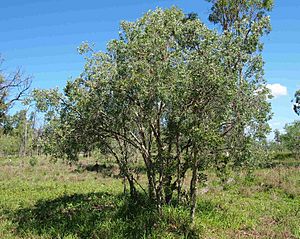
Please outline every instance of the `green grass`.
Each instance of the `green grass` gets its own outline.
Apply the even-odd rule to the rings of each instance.
[[[254,177],[248,177],[242,174],[236,175],[230,184],[222,187],[215,177],[210,177],[206,190],[200,190],[198,197],[198,205],[195,223],[192,227],[189,222],[189,212],[185,207],[176,208],[169,206],[163,207],[163,212],[160,217],[142,195],[138,202],[130,201],[126,196],[122,194],[123,188],[121,180],[102,173],[92,172],[58,162],[54,164],[42,158],[36,162],[32,159],[2,158],[0,162],[0,238],[165,238],[287,238],[300,238],[300,172],[298,167],[279,167],[254,171]]]

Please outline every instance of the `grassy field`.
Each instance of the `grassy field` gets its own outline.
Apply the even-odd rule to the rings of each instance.
[[[254,172],[255,177],[247,177],[242,174],[233,176],[227,184],[222,186],[216,178],[211,177],[206,185],[201,188],[198,197],[198,206],[195,223],[192,228],[189,223],[189,211],[185,208],[163,207],[163,216],[158,216],[151,208],[144,198],[140,198],[140,202],[130,202],[123,194],[123,181],[107,174],[93,172],[59,162],[53,163],[45,159],[25,158],[27,159],[0,158],[0,238],[146,238],[300,238],[300,168],[295,166],[289,166],[258,170]]]

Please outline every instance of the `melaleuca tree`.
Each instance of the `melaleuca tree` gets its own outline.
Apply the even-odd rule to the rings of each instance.
[[[237,34],[243,34],[242,30],[246,30],[246,34],[248,32],[247,37],[251,38],[251,34],[254,39],[253,40],[257,42],[259,39],[253,35],[253,28],[257,27],[258,29],[270,31],[269,18],[266,13],[272,10],[273,6],[273,0],[205,0],[213,4],[212,5],[211,12],[209,16],[210,21],[221,26],[223,31],[234,32]]]
[[[62,109],[65,105],[65,97],[57,88],[55,89],[33,90],[30,97],[27,100],[27,104],[31,104],[31,107],[34,107],[39,113],[42,112],[44,119],[39,135],[41,139],[39,143],[43,149],[43,153],[47,155],[51,155],[57,158],[63,158],[66,154],[67,149],[69,145],[66,139],[68,138],[67,134],[73,131],[68,128],[71,122],[66,122],[62,120],[60,113]],[[67,155],[71,155],[70,153]],[[71,159],[74,160],[74,158]]]
[[[231,161],[236,165],[249,164],[248,158],[251,158],[251,145],[257,140],[263,142],[265,135],[269,130],[267,122],[271,118],[270,109],[270,105],[266,100],[268,93],[264,77],[263,64],[264,64],[261,53],[263,46],[261,39],[262,36],[269,33],[271,29],[268,13],[273,8],[273,0],[208,0],[212,5],[212,11],[209,17],[210,21],[221,26],[221,31],[223,35],[228,37],[228,45],[234,45],[227,53],[233,56],[228,63],[230,69],[235,73],[237,77],[235,97],[230,105],[231,111],[228,115],[228,119],[224,124],[224,134],[227,134],[227,138],[226,147],[228,147]]]
[[[202,179],[204,170],[215,163],[219,157],[235,152],[241,153],[245,147],[244,143],[238,149],[235,143],[239,140],[233,135],[256,135],[262,127],[268,112],[268,106],[265,101],[267,92],[261,79],[261,64],[250,64],[253,54],[241,51],[242,43],[237,35],[220,33],[208,29],[197,17],[183,14],[177,7],[165,10],[159,9],[149,12],[135,22],[122,22],[119,39],[110,41],[106,52],[98,52],[85,43],[78,50],[85,55],[86,61],[85,69],[81,76],[73,82],[68,82],[63,94],[58,97],[58,103],[50,127],[54,136],[59,138],[59,144],[53,147],[71,159],[76,159],[77,155],[88,147],[103,147],[115,157],[121,172],[129,182],[131,195],[135,197],[138,183],[132,165],[133,155],[137,155],[143,160],[146,170],[148,188],[146,192],[159,211],[163,204],[167,204],[176,198],[179,203],[188,190],[187,199],[190,206],[192,219],[195,215],[197,184]],[[242,78],[240,68],[249,70],[243,74],[248,74],[247,81]],[[250,112],[250,104],[246,99],[257,105],[254,112]],[[248,61],[235,63],[241,54]],[[186,180],[190,180],[188,189],[185,185]],[[53,103],[42,100],[47,106]],[[38,99],[48,99],[47,94]],[[248,69],[242,64],[249,64]],[[193,176],[188,177],[189,170]]]
[[[191,181],[190,194],[191,206],[195,200],[196,186],[200,170],[206,163],[208,154],[213,155],[213,148],[220,144],[220,126],[226,116],[228,101],[234,93],[229,90],[234,88],[236,79],[234,75],[226,71],[223,54],[225,50],[222,37],[206,28],[198,19],[187,18],[182,12],[174,8],[166,11],[158,10],[147,14],[135,23],[122,22],[122,33],[119,40],[111,41],[107,53],[93,53],[88,58],[88,63],[85,71],[81,78],[68,88],[68,96],[84,99],[79,105],[84,107],[84,111],[91,128],[105,137],[105,132],[110,137],[138,150],[144,161],[146,168],[148,180],[148,195],[160,208],[163,203],[169,203],[173,196],[173,192],[177,190],[177,195],[180,199],[183,188],[183,181],[189,169],[193,169],[193,176]],[[77,103],[76,110],[80,108]]]
[[[284,130],[285,128],[285,133],[281,134],[281,138],[283,147],[284,147],[292,152],[295,156],[295,157],[299,158],[300,152],[300,121],[295,121],[295,122],[285,125]]]
[[[295,102],[293,106],[293,109],[297,115],[300,115],[300,90],[298,90],[297,92],[296,90],[295,97]]]

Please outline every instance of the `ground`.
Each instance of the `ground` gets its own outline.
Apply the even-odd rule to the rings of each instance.
[[[255,170],[250,176],[243,173],[233,174],[225,185],[214,177],[210,177],[207,184],[201,187],[198,197],[198,206],[195,223],[192,227],[189,223],[189,211],[185,208],[175,208],[171,206],[163,207],[163,216],[158,216],[150,207],[145,198],[141,197],[139,202],[130,202],[123,192],[122,180],[116,177],[109,166],[101,167],[95,171],[93,167],[82,167],[67,164],[60,161],[53,162],[46,158],[27,157],[22,159],[5,157],[0,159],[0,238],[146,238],[281,238],[300,238],[300,166],[278,166],[271,168]]]

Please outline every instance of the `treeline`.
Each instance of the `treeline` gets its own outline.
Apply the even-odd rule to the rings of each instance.
[[[41,138],[43,130],[42,127],[38,127],[37,113],[33,112],[29,112],[26,110],[22,110],[12,115],[6,115],[2,120],[0,132],[0,156],[18,156],[22,157],[26,156],[39,155],[43,153],[42,148],[41,142]]]
[[[26,156],[51,154],[45,145],[46,141],[45,126],[40,125],[42,121],[40,115],[38,120],[38,113],[26,110],[22,110],[12,115],[7,115],[2,120],[0,132],[0,156],[19,156],[21,157]],[[300,154],[300,121],[295,121],[292,123],[286,124],[283,133],[276,129],[274,132],[274,139],[269,141],[264,141],[259,143],[260,147],[256,144],[254,146],[259,148],[265,156],[259,160],[255,166],[262,165],[267,165],[278,159],[282,160],[294,158],[299,160]],[[92,156],[97,160],[99,157],[99,148],[91,146],[81,152],[83,156],[87,155]],[[102,154],[106,154],[108,152],[102,152]],[[102,151],[106,151],[103,148]]]
[[[284,160],[292,159],[292,158],[300,160],[300,121],[294,121],[293,123],[287,124],[286,124],[284,128],[284,132],[281,133],[279,130],[275,130],[274,133],[274,140],[271,142],[269,144],[270,151],[274,152],[273,153],[273,159]]]

